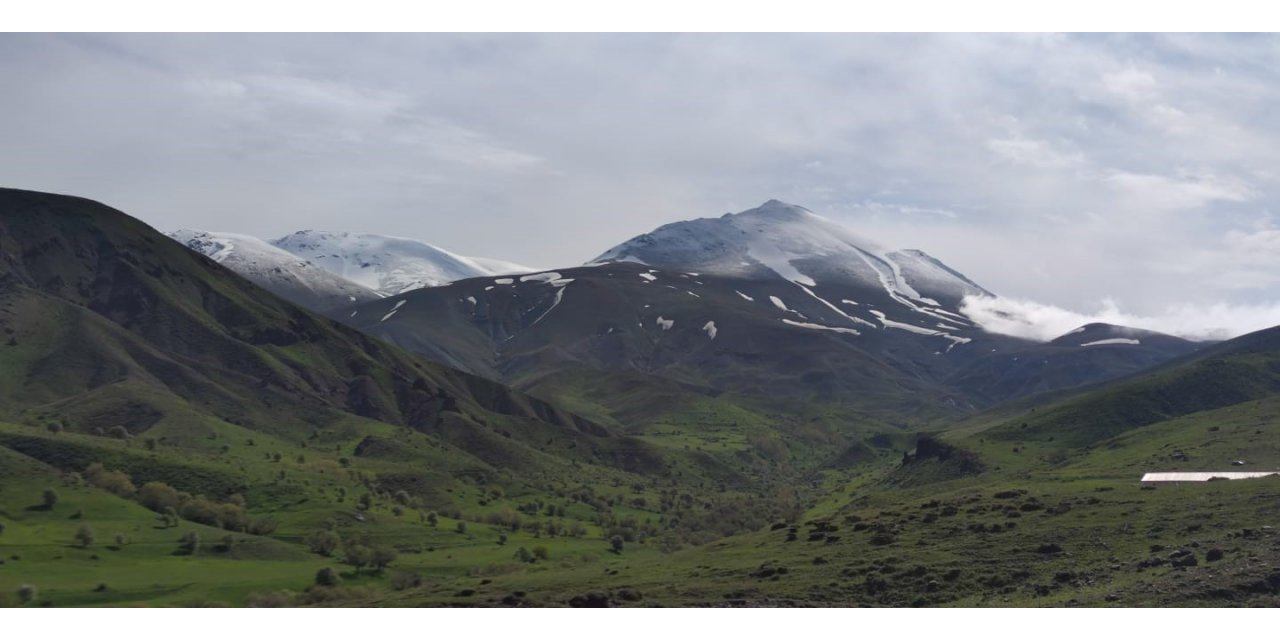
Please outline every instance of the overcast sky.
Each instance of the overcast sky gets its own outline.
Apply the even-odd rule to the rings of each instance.
[[[543,266],[575,265],[662,223],[750,208],[772,197],[800,204],[891,245],[924,249],[1054,328],[1082,319],[1111,318],[1194,335],[1225,328],[1229,334],[1280,323],[1280,182],[1280,40],[1270,36],[916,36],[612,35],[372,36],[0,35],[0,184],[92,196],[167,230],[188,227],[275,237],[302,228],[374,232],[418,238],[454,251]]]

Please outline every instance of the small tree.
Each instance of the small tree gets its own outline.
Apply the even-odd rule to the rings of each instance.
[[[34,585],[28,584],[21,584],[17,590],[18,599],[23,603],[30,603],[38,597],[38,590]]]
[[[74,536],[74,539],[79,546],[83,548],[90,546],[95,542],[95,537],[94,533],[89,525],[85,524],[79,527]]]
[[[354,568],[356,574],[365,566],[371,564],[373,552],[369,547],[360,544],[352,543],[348,543],[344,548],[344,562]]]
[[[524,547],[519,547],[513,557],[521,562],[528,563],[533,563],[537,559]]]
[[[547,560],[549,556],[548,549],[544,546],[537,546],[532,549],[532,552],[535,558],[539,560]]]
[[[117,547],[122,547],[127,546],[128,542],[127,536],[122,532],[117,532],[114,536],[114,540]]]
[[[47,425],[47,429],[50,433],[54,434],[58,434],[62,432],[63,428],[61,424],[56,422],[49,422]]]
[[[323,587],[334,587],[339,585],[341,580],[336,571],[330,567],[325,567],[316,572],[315,578],[315,585]]]
[[[304,541],[312,552],[316,553],[323,556],[330,556],[340,546],[341,542],[339,535],[335,532],[330,530],[318,530],[308,535]]]
[[[466,523],[463,521],[457,521],[455,528],[456,532],[460,534],[465,534],[467,529]]]
[[[438,523],[438,516],[436,512],[432,511],[427,514],[427,523],[433,528],[437,527]]]
[[[502,546],[506,544],[508,540],[508,535],[505,533],[500,533],[497,541],[498,545]]]
[[[45,509],[53,509],[59,501],[59,494],[52,488],[46,488],[42,494],[42,503]]]
[[[4,531],[5,531],[6,525],[2,522],[0,522],[0,535],[3,535]]]
[[[107,432],[107,436],[117,439],[126,440],[130,438],[131,436],[130,432],[123,426],[118,425],[110,428]]]
[[[614,535],[609,540],[612,551],[617,554],[621,554],[624,547],[624,539],[619,535]]]
[[[370,548],[370,553],[369,564],[375,567],[378,572],[382,572],[385,568],[395,561],[398,555],[394,548],[384,545],[376,545]]]
[[[179,549],[187,555],[194,555],[198,553],[201,542],[199,533],[193,530],[189,530],[182,535],[179,541]]]

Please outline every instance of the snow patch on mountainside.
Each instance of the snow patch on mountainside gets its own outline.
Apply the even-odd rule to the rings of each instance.
[[[1081,344],[1080,347],[1085,347],[1105,345],[1139,345],[1142,343],[1137,339],[1115,338],[1104,339]]]
[[[840,333],[844,333],[857,336],[862,334],[858,330],[849,328],[835,327],[806,322],[799,322],[788,319],[783,319],[782,322],[788,325],[803,328],[828,331]]]

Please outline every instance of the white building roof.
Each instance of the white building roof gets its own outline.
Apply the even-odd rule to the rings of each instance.
[[[1274,475],[1280,475],[1280,471],[1234,472],[1167,472],[1145,473],[1142,478],[1141,482],[1201,482],[1208,481],[1213,478],[1220,478],[1231,480],[1259,478]]]

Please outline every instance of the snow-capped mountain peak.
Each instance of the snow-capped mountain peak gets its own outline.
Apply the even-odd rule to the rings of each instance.
[[[498,260],[462,256],[427,243],[412,239],[374,234],[304,230],[270,241],[274,246],[311,261],[333,274],[352,281],[385,295],[394,295],[417,288],[442,285],[465,278],[533,272],[537,269]]]
[[[305,259],[278,248],[256,237],[240,234],[183,229],[168,234],[171,238],[219,263],[258,285],[288,300],[309,308],[324,311],[355,303],[379,299],[379,295],[368,288],[334,275]]]
[[[939,300],[955,304],[965,295],[990,294],[973,282],[919,250],[894,251],[806,208],[772,199],[757,208],[721,216],[668,224],[618,245],[595,259],[593,263],[631,261],[656,267],[758,279],[778,277],[810,288],[822,283],[881,288],[906,304],[937,304]]]

